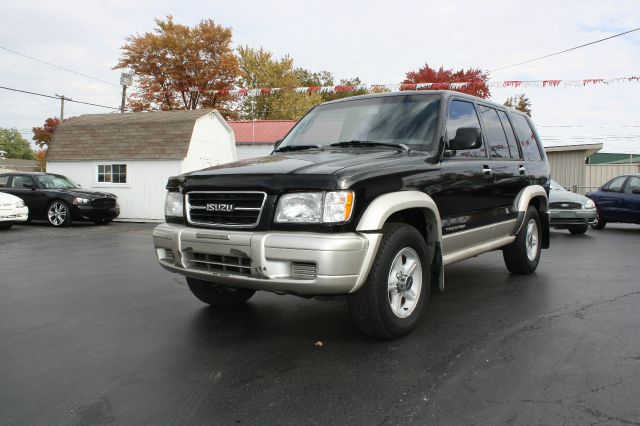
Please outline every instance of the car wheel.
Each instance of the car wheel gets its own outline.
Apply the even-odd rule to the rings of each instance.
[[[65,202],[58,200],[54,200],[49,206],[47,213],[48,222],[53,226],[58,227],[65,227],[71,225],[71,217],[69,207]]]
[[[605,228],[607,221],[600,217],[600,213],[598,212],[594,220],[591,224],[591,227],[596,230],[601,230]]]
[[[587,232],[589,225],[586,224],[582,225],[570,226],[568,229],[570,233],[576,235],[583,234]]]
[[[350,312],[357,328],[365,334],[384,339],[394,339],[407,334],[415,328],[430,292],[430,271],[428,265],[432,264],[428,256],[428,250],[424,239],[416,228],[403,224],[388,224],[383,227],[383,236],[379,249],[366,281],[362,288],[348,297]]]
[[[227,306],[236,305],[244,303],[255,294],[255,290],[243,289],[239,289],[222,286],[217,286],[209,282],[187,277],[187,284],[191,291],[199,300],[212,306]]]
[[[8,229],[12,227],[14,223],[12,222],[3,222],[5,223],[0,222],[0,229]]]
[[[541,229],[539,213],[532,205],[527,210],[523,224],[516,237],[515,241],[503,249],[503,256],[506,267],[513,274],[523,275],[533,273],[536,269],[539,263],[541,248]]]

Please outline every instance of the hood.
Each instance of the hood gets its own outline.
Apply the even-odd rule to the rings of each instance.
[[[587,197],[568,191],[560,189],[552,189],[549,194],[549,202],[572,202],[579,203],[583,205],[588,199]]]
[[[22,201],[22,199],[18,197],[8,193],[0,192],[0,205],[3,204],[14,204],[20,201]]]
[[[255,175],[278,174],[313,175],[335,174],[346,169],[372,168],[390,163],[400,162],[414,154],[403,151],[399,151],[392,148],[359,148],[350,148],[328,149],[323,151],[311,150],[300,152],[276,154],[252,159],[238,161],[205,169],[187,174],[188,177],[219,175]]]
[[[75,196],[89,199],[106,198],[117,198],[114,194],[104,192],[94,191],[78,188],[71,189],[46,189],[49,191],[61,192]]]

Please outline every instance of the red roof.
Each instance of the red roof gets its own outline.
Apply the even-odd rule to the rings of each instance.
[[[258,120],[254,121],[228,121],[229,126],[233,129],[235,136],[236,143],[267,143],[272,144],[279,140],[281,140],[296,123],[296,120]]]

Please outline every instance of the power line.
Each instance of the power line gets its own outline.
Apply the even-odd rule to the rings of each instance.
[[[577,46],[567,49],[549,54],[536,58],[528,60],[514,64],[502,67],[489,71],[489,73],[509,68],[543,59],[554,56],[571,51],[579,49],[584,47],[598,43],[611,39],[640,30],[640,27],[627,31],[608,37]]]
[[[80,76],[97,81],[114,86],[119,87],[119,85],[113,83],[99,78],[93,77],[83,73],[64,67],[42,60],[19,52],[0,46],[0,49],[4,50],[9,52],[32,60],[54,67]]]
[[[62,96],[58,96],[50,95],[34,92],[18,89],[11,88],[2,86],[0,86],[0,89],[2,89],[22,93],[54,99],[58,100],[62,98]],[[119,110],[119,107],[113,107],[87,102],[74,100],[64,97],[65,101],[88,105],[105,108],[113,110]]]

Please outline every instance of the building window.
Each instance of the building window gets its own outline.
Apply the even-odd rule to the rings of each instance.
[[[102,164],[98,166],[98,175],[97,182],[102,183],[112,183],[123,184],[127,183],[127,164]]]

